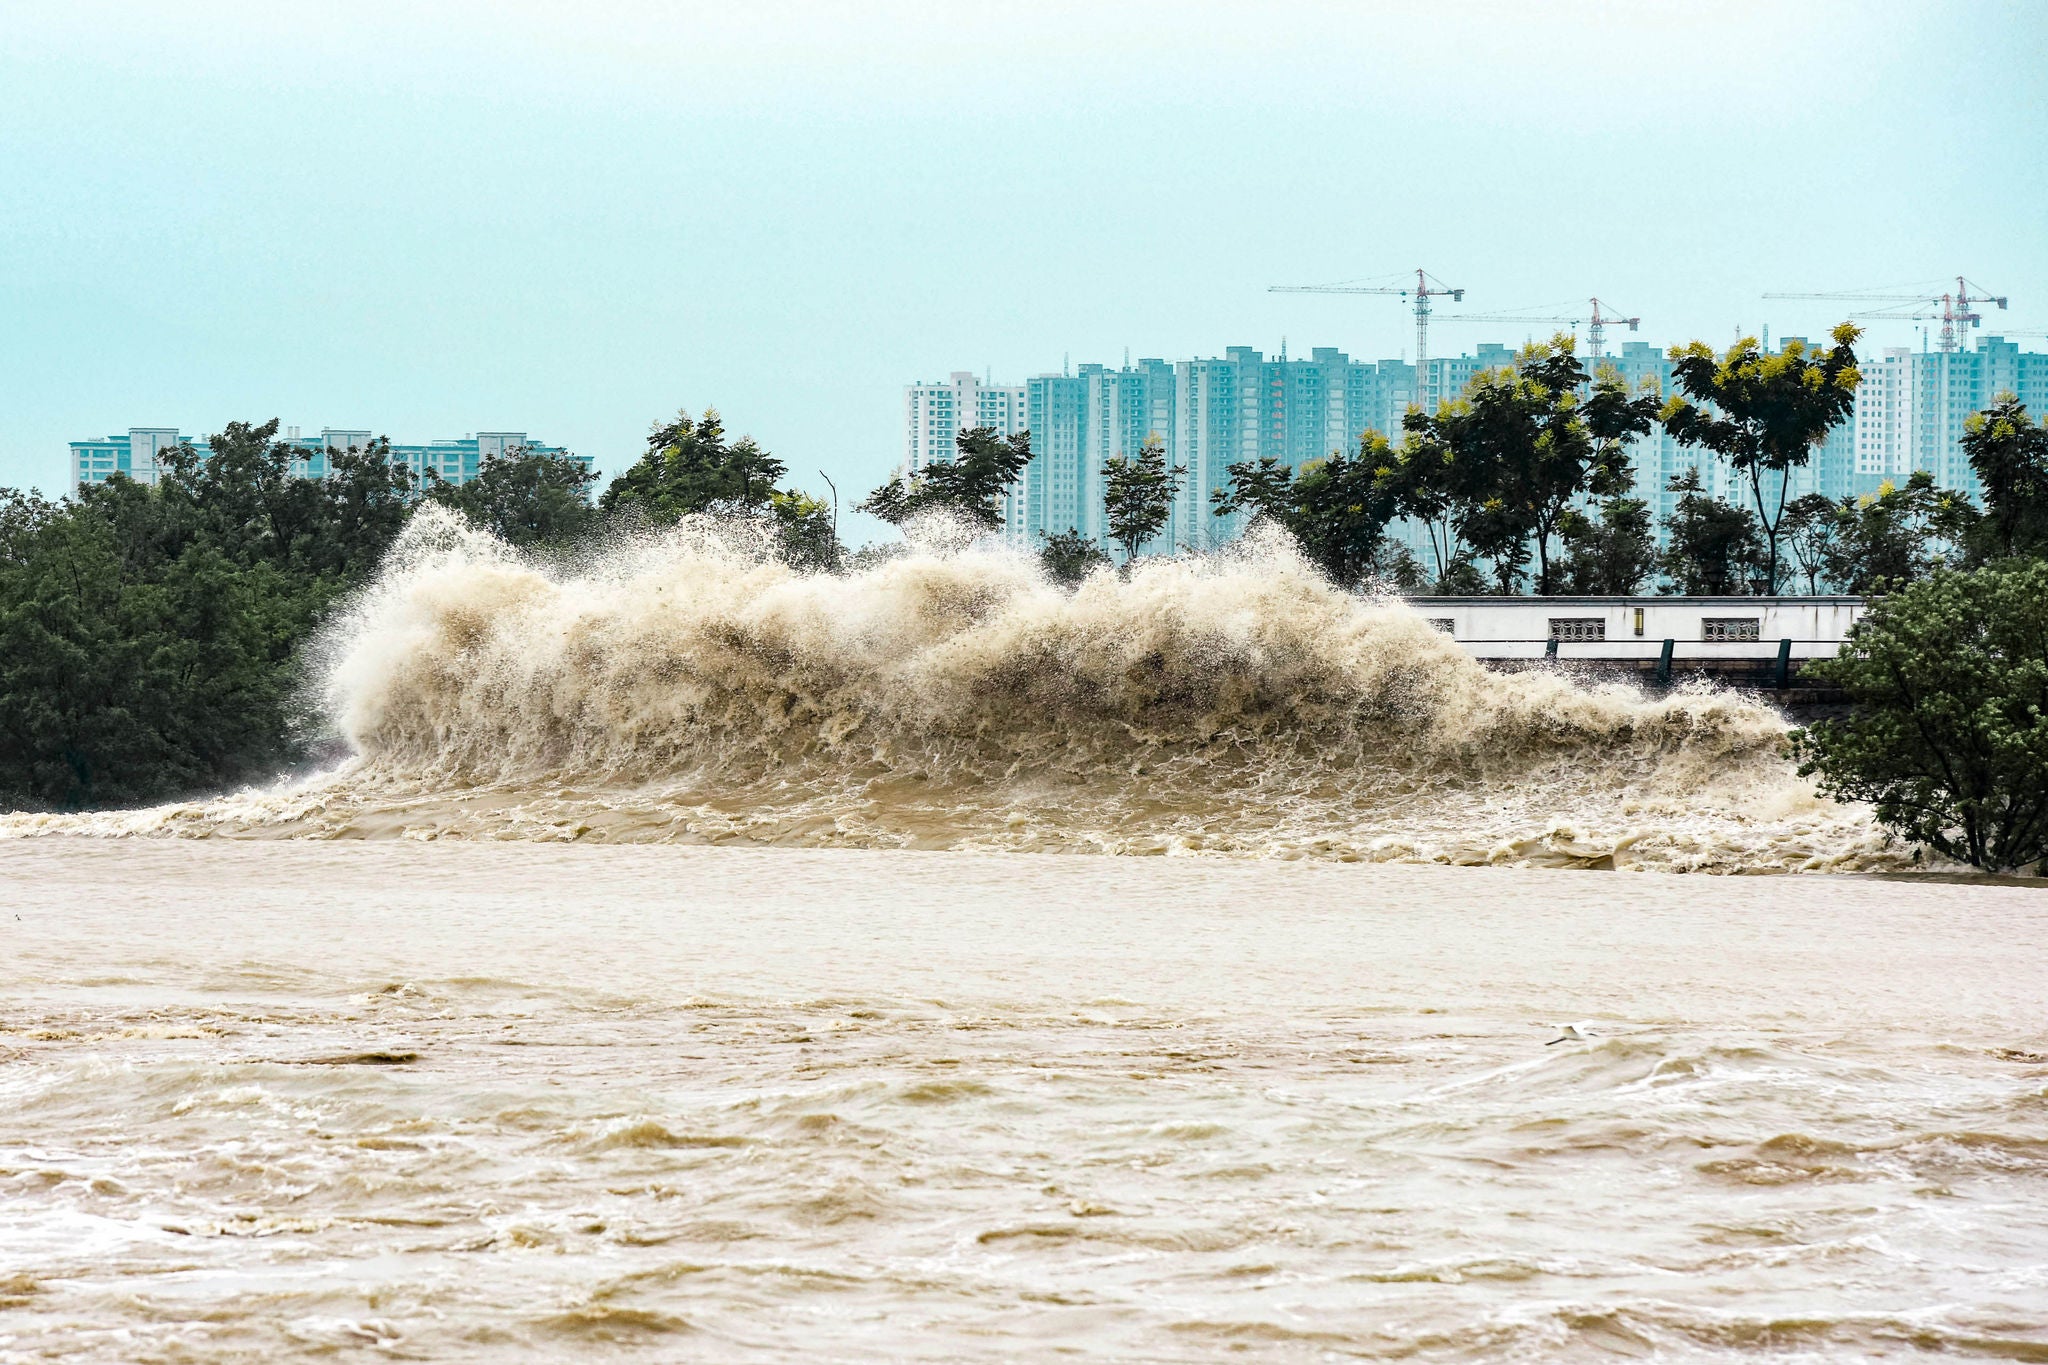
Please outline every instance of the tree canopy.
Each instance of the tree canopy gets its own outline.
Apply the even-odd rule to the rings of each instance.
[[[1525,347],[1513,365],[1478,374],[1460,398],[1441,405],[1435,414],[1414,414],[1407,428],[1443,456],[1417,465],[1417,472],[1457,473],[1439,496],[1451,501],[1484,487],[1488,495],[1463,523],[1468,534],[1483,524],[1497,560],[1524,539],[1531,544],[1537,561],[1536,592],[1555,593],[1560,585],[1553,571],[1551,547],[1580,498],[1609,498],[1626,490],[1632,480],[1625,442],[1651,429],[1660,405],[1653,395],[1632,396],[1611,372],[1590,383],[1570,335]]]
[[[1688,469],[1670,479],[1666,489],[1680,494],[1671,516],[1667,518],[1668,543],[1659,557],[1659,568],[1680,594],[1690,595],[1735,595],[1743,593],[1762,564],[1762,546],[1754,514],[1746,508],[1727,503],[1707,492],[1697,469]]]
[[[991,426],[962,429],[955,436],[956,453],[953,459],[930,461],[923,469],[889,480],[872,491],[858,508],[898,526],[925,512],[949,512],[980,528],[993,531],[1003,525],[1000,499],[1019,481],[1032,456],[1028,430],[1000,437]]]
[[[1109,567],[1112,561],[1097,543],[1074,528],[1047,537],[1038,557],[1047,574],[1054,582],[1066,587],[1077,586],[1098,569]]]
[[[1378,574],[1385,548],[1385,527],[1399,511],[1400,497],[1393,479],[1395,456],[1386,438],[1376,431],[1363,434],[1356,455],[1339,450],[1324,459],[1308,461],[1292,471],[1271,456],[1227,466],[1228,483],[1211,493],[1212,509],[1217,516],[1248,515],[1250,521],[1269,520],[1289,530],[1309,559],[1340,586],[1350,587]]]
[[[1983,490],[1985,516],[1965,536],[1971,557],[1979,562],[2018,555],[2048,556],[2048,419],[2036,423],[2013,394],[2002,393],[1986,408],[1968,419],[1960,443]]]
[[[1167,464],[1163,442],[1155,435],[1149,436],[1135,456],[1112,456],[1103,465],[1105,520],[1111,539],[1123,549],[1127,561],[1136,557],[1139,549],[1166,525],[1182,471]]]
[[[185,446],[166,452],[160,482],[149,488],[119,475],[60,503],[10,491],[0,496],[0,803],[68,808],[143,802],[268,775],[305,755],[292,723],[298,648],[337,597],[371,573],[403,525],[417,487],[409,470],[391,461],[386,444],[331,455],[324,478],[294,477],[291,462],[310,453],[278,440],[275,423],[231,423],[201,451]]]
[[[682,409],[671,422],[655,425],[646,440],[646,450],[638,461],[610,483],[599,501],[599,509],[610,515],[634,509],[652,524],[671,524],[688,515],[713,511],[757,512],[766,507],[786,466],[748,437],[729,443],[718,411],[708,407],[698,420]]]
[[[1870,803],[1879,821],[1914,842],[1989,871],[2011,871],[2039,865],[2048,852],[2048,560],[2013,560],[1972,572],[1935,569],[1928,578],[1873,603],[1837,657],[1808,664],[1805,673],[1844,687],[1856,708],[1846,718],[1819,722],[1793,736],[1802,774],[1817,775],[1827,796]]]
[[[1599,503],[1597,519],[1573,508],[1560,520],[1560,532],[1567,554],[1560,568],[1561,587],[1566,592],[1583,595],[1631,595],[1637,593],[1656,570],[1657,550],[1649,508],[1643,501],[1616,494]]]
[[[1668,431],[1680,443],[1709,449],[1746,483],[1763,540],[1763,590],[1775,593],[1779,575],[1778,542],[1790,484],[1789,470],[1807,465],[1815,448],[1850,414],[1860,376],[1853,347],[1861,329],[1844,322],[1832,331],[1833,348],[1826,349],[1793,340],[1776,353],[1765,352],[1754,338],[1744,337],[1719,356],[1702,341],[1672,348],[1673,376],[1677,390],[1660,414]]]
[[[455,510],[509,544],[523,548],[566,545],[589,533],[601,518],[587,491],[598,477],[595,471],[561,457],[520,450],[508,454],[487,456],[474,477],[458,485],[430,476],[425,497]]]

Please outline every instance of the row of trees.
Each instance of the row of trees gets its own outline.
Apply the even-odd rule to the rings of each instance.
[[[277,437],[278,423],[231,423],[205,447],[168,450],[154,487],[118,476],[61,501],[0,489],[0,807],[74,808],[143,802],[265,776],[308,758],[313,732],[294,712],[303,647],[339,599],[368,579],[420,501],[446,504],[516,547],[562,548],[602,531],[668,523],[688,513],[709,512],[755,524],[772,551],[805,568],[834,568],[843,559],[829,503],[781,485],[785,467],[750,440],[728,441],[715,411],[656,426],[641,459],[592,503],[593,473],[571,459],[521,452],[486,459],[475,477],[458,486],[393,461],[387,443],[331,454],[323,477],[293,475],[308,453]]]
[[[1746,338],[1719,355],[1700,342],[1673,350],[1675,394],[1632,393],[1612,374],[1589,375],[1568,336],[1527,348],[1512,366],[1483,373],[1454,401],[1406,415],[1401,443],[1367,432],[1356,449],[1292,468],[1271,457],[1233,464],[1210,499],[1214,515],[1282,525],[1333,580],[1348,587],[1369,579],[1440,593],[1518,593],[1532,586],[1540,594],[1632,594],[1659,579],[1678,593],[1713,595],[1772,592],[1791,584],[1864,594],[1917,581],[1943,565],[1981,564],[2041,543],[2048,514],[2048,436],[2009,395],[1972,419],[1962,444],[1985,492],[1984,509],[1922,473],[1867,498],[1790,497],[1791,475],[1848,414],[1859,379],[1853,349],[1858,330],[1845,324],[1824,348],[1793,341],[1774,354]],[[1000,438],[986,427],[960,433],[958,456],[877,488],[861,506],[897,524],[937,508],[993,530],[1002,496],[1016,485],[1031,457],[1027,435]],[[1106,537],[1129,559],[1161,531],[1185,477],[1154,437],[1136,455],[1111,457],[1102,468]],[[1648,503],[1628,495],[1635,482],[1627,446],[1657,426],[1722,466],[1744,495],[1739,502],[1714,496],[1696,466],[1673,477],[1661,548]],[[1110,560],[1089,538],[1072,529],[1048,538],[1041,556],[1054,577],[1071,582]],[[1405,517],[1424,529],[1427,563],[1388,539],[1388,526]]]
[[[1845,324],[1825,350],[1794,342],[1772,355],[1746,339],[1718,356],[1700,342],[1673,352],[1677,395],[1633,394],[1613,374],[1589,375],[1568,335],[1525,349],[1514,365],[1482,373],[1459,399],[1406,415],[1400,445],[1368,432],[1357,449],[1291,468],[1270,457],[1228,466],[1228,484],[1210,495],[1214,514],[1283,524],[1334,580],[1347,586],[1376,575],[1442,592],[1521,591],[1533,566],[1535,591],[1633,591],[1659,567],[1679,582],[1721,578],[1723,570],[1759,568],[1770,591],[1776,589],[1787,471],[1809,461],[1812,450],[1848,412],[1858,378],[1852,349],[1858,330]],[[1718,457],[1750,491],[1761,556],[1745,557],[1743,527],[1710,524],[1712,509],[1689,503],[1676,526],[1677,559],[1659,560],[1646,505],[1624,495],[1634,482],[1626,447],[1660,422],[1680,441]],[[896,523],[936,506],[996,526],[998,499],[1017,481],[1029,459],[1028,437],[1009,437],[1001,461],[988,458],[999,442],[991,430],[962,432],[959,455],[874,490],[862,507]],[[1112,457],[1102,468],[1108,536],[1130,557],[1163,527],[1185,471],[1170,468],[1156,439],[1135,455]],[[1423,566],[1387,544],[1386,527],[1399,518],[1413,518],[1426,532],[1431,562]],[[1048,563],[1068,564],[1078,552],[1071,531],[1046,547]],[[1704,500],[1703,490],[1689,484],[1678,490]],[[1725,548],[1707,544],[1714,536],[1733,536]]]

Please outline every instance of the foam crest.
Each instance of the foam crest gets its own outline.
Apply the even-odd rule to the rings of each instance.
[[[320,711],[356,757],[318,782],[133,817],[126,828],[217,832],[711,840],[1522,862],[1717,869],[1886,865],[1896,861],[1861,814],[1816,799],[1783,758],[1784,720],[1767,706],[1708,689],[1649,699],[1622,685],[1587,687],[1554,673],[1493,674],[1399,601],[1337,591],[1277,535],[1212,556],[1150,561],[1061,590],[1018,552],[926,543],[876,566],[840,575],[796,574],[735,529],[697,520],[555,565],[525,560],[437,508],[417,514],[381,576],[332,625],[318,650]]]

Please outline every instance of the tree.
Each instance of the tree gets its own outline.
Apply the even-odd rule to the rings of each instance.
[[[564,546],[594,529],[600,515],[589,499],[588,490],[598,475],[568,457],[536,453],[524,448],[485,458],[474,478],[457,485],[430,474],[426,496],[429,500],[453,508],[506,543],[521,547]]]
[[[1471,539],[1473,552],[1487,560],[1487,571],[1493,578],[1487,590],[1495,595],[1508,596],[1520,595],[1525,587],[1531,553],[1526,520],[1503,499],[1494,498],[1484,502],[1467,523],[1467,533]]]
[[[1410,517],[1423,525],[1436,571],[1429,591],[1441,595],[1478,595],[1486,586],[1474,562],[1477,542],[1495,543],[1497,519],[1487,508],[1486,477],[1473,460],[1461,460],[1419,408],[1404,417],[1404,437],[1380,478],[1381,487],[1391,496],[1393,517]]]
[[[1562,519],[1560,531],[1567,553],[1560,572],[1567,591],[1585,595],[1632,595],[1656,569],[1657,551],[1649,507],[1642,500],[1616,495],[1601,502],[1597,521],[1574,509]]]
[[[1276,457],[1262,456],[1254,460],[1235,462],[1226,466],[1226,484],[1210,492],[1213,515],[1221,517],[1245,514],[1247,527],[1262,519],[1281,521],[1291,512],[1294,474],[1291,468]]]
[[[1779,567],[1778,543],[1790,484],[1789,470],[1807,465],[1816,446],[1849,415],[1860,376],[1853,347],[1861,329],[1845,322],[1834,329],[1832,350],[1789,340],[1776,355],[1763,352],[1754,338],[1743,338],[1719,357],[1703,341],[1671,348],[1674,381],[1678,390],[1660,414],[1668,431],[1678,442],[1711,450],[1747,483],[1764,543],[1764,591],[1776,593]],[[1777,475],[1775,494],[1765,492],[1768,475]]]
[[[805,572],[834,572],[841,566],[844,551],[837,538],[832,505],[801,491],[777,491],[770,493],[769,506],[774,525],[777,557],[784,563]]]
[[[1794,500],[1787,506],[1783,523],[1783,538],[1793,562],[1806,579],[1808,595],[1818,593],[1818,582],[1831,554],[1835,553],[1842,527],[1837,504],[1822,493],[1809,493]]]
[[[1915,471],[1903,487],[1886,480],[1876,494],[1860,498],[1844,497],[1834,508],[1834,533],[1823,555],[1823,569],[1830,582],[1852,595],[1890,592],[1921,579],[1948,560],[1943,531],[1955,521],[1958,508],[1968,505],[1960,496],[1937,487],[1928,471]]]
[[[1909,839],[1988,871],[2037,870],[2048,853],[2048,561],[2012,561],[1968,573],[1944,569],[1873,604],[1834,659],[1809,664],[1805,672],[1845,688],[1856,707],[1849,715],[1793,733],[1801,775],[1818,775],[1820,791],[1838,799],[1869,802],[1879,822]]]
[[[1666,519],[1667,547],[1659,558],[1659,568],[1681,594],[1690,595],[1732,595],[1742,592],[1762,562],[1762,547],[1754,515],[1745,508],[1733,506],[1705,492],[1697,469],[1690,469],[1672,477],[1666,489],[1681,494],[1672,514]]]
[[[1069,588],[1077,586],[1098,569],[1111,566],[1110,557],[1093,540],[1070,528],[1066,531],[1047,537],[1039,556],[1041,564],[1050,578],[1056,583]]]
[[[181,446],[162,455],[163,472],[154,487],[118,475],[57,504],[31,495],[0,493],[0,803],[74,808],[157,800],[273,774],[309,752],[293,721],[301,648],[335,602],[375,571],[416,501],[417,481],[380,440],[363,449],[326,452],[322,477],[294,474],[313,453],[277,439],[277,422],[233,422],[200,448]]]
[[[1987,408],[1968,419],[1960,443],[1981,485],[1985,510],[1982,520],[1965,533],[1970,557],[1978,563],[2017,555],[2048,556],[2048,421],[2036,423],[2013,394],[2003,393]]]
[[[937,510],[952,513],[985,530],[997,530],[1004,524],[999,500],[1020,479],[1032,456],[1028,430],[1000,438],[991,426],[960,430],[955,436],[956,454],[952,460],[931,461],[921,470],[877,487],[857,508],[899,526],[922,513]]]
[[[345,583],[291,566],[260,513],[264,479],[260,465],[236,462],[207,483],[200,498],[171,471],[169,493],[118,478],[65,504],[9,498],[0,545],[0,801],[11,806],[89,807],[148,801],[270,773],[300,753],[289,724],[295,650]],[[236,524],[261,550],[216,538],[219,524]]]
[[[671,524],[688,515],[726,510],[749,514],[765,509],[786,466],[756,444],[751,436],[728,444],[720,415],[710,407],[695,421],[684,409],[673,421],[652,428],[643,457],[609,484],[598,504],[607,515],[635,509],[653,524]]]
[[[1406,437],[1385,476],[1397,499],[1397,513],[1421,520],[1428,534],[1440,587],[1476,577],[1471,558],[1489,559],[1497,592],[1520,591],[1532,553],[1537,565],[1536,590],[1555,593],[1564,581],[1562,565],[1553,561],[1552,546],[1569,526],[1579,526],[1584,516],[1578,505],[1586,497],[1613,498],[1632,482],[1625,443],[1652,428],[1659,405],[1653,394],[1633,395],[1611,371],[1590,382],[1570,336],[1561,335],[1523,350],[1513,365],[1481,373],[1460,398],[1440,405],[1435,414],[1413,409],[1403,420]]]
[[[1149,436],[1135,456],[1112,455],[1103,466],[1105,518],[1111,539],[1123,548],[1127,562],[1136,557],[1140,547],[1166,525],[1182,471],[1168,465],[1163,444],[1156,435]]]
[[[1304,554],[1337,585],[1349,588],[1371,579],[1394,575],[1415,578],[1420,571],[1386,553],[1384,531],[1403,505],[1395,451],[1380,432],[1364,433],[1356,456],[1337,450],[1325,459],[1309,461],[1291,472],[1279,460],[1269,457],[1228,465],[1229,484],[1210,495],[1216,515],[1250,513],[1252,522],[1271,521],[1291,532]]]
[[[1516,532],[1532,541],[1538,568],[1535,588],[1540,595],[1556,591],[1549,547],[1579,498],[1611,497],[1627,488],[1631,478],[1624,442],[1651,429],[1659,404],[1653,395],[1630,397],[1622,383],[1610,375],[1599,379],[1586,399],[1580,396],[1589,376],[1575,356],[1575,339],[1561,333],[1549,343],[1525,347],[1513,366],[1484,372],[1473,380],[1463,397],[1425,420],[1456,456],[1487,472],[1495,500],[1496,541],[1503,552]]]
[[[1385,588],[1404,593],[1418,591],[1426,585],[1425,572],[1419,559],[1407,546],[1397,543],[1384,543],[1372,566],[1371,578]]]
[[[1393,455],[1387,439],[1378,432],[1366,432],[1354,457],[1337,450],[1324,460],[1307,462],[1297,471],[1293,483],[1292,504],[1285,519],[1308,557],[1338,586],[1350,588],[1376,576],[1383,568],[1384,530],[1394,515],[1398,499],[1387,481]]]

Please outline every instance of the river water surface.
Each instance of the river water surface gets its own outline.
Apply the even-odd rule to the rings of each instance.
[[[1128,1360],[2048,1358],[2048,899],[2030,888],[1844,877],[1710,878],[1474,868],[842,850],[56,838],[0,842],[0,1361],[1124,1359]],[[1556,1021],[1585,1019],[1594,1037],[1547,1047]]]

